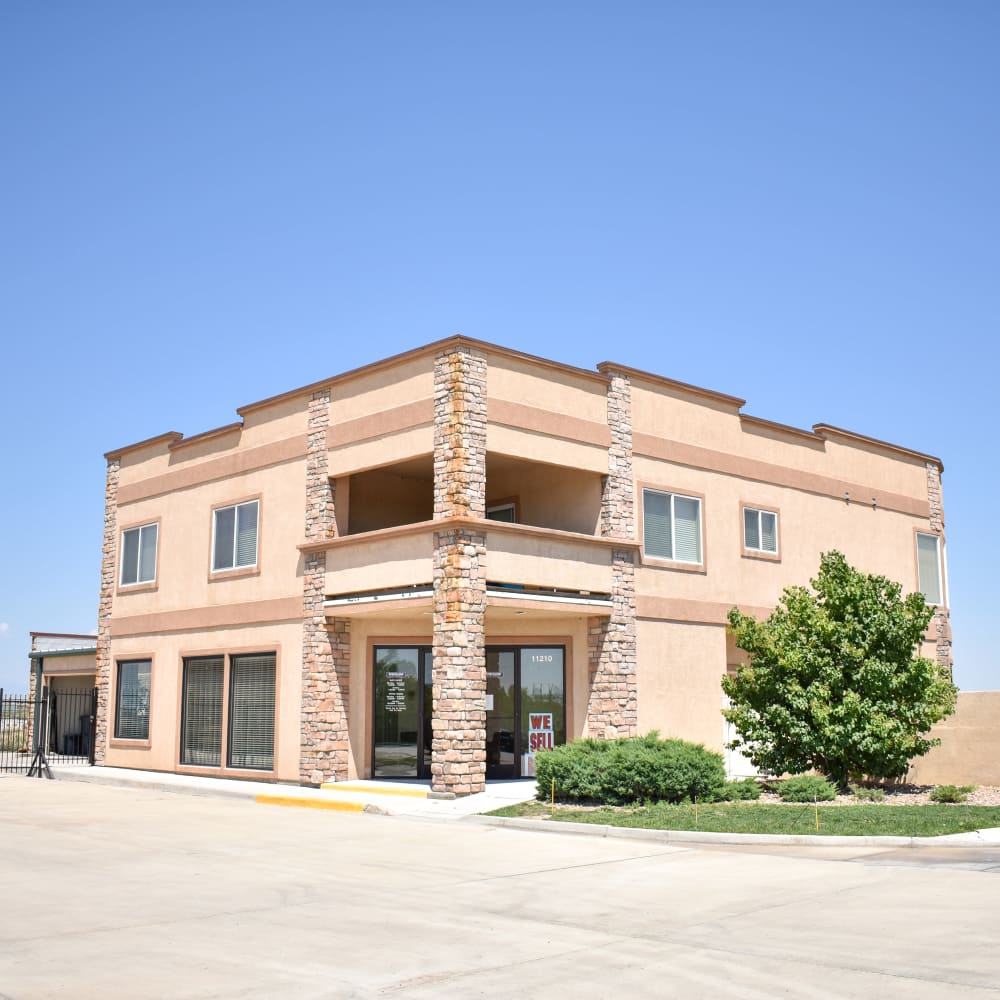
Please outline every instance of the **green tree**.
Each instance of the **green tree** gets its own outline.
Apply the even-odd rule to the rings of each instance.
[[[810,582],[813,589],[799,586],[786,588],[776,610],[762,623],[733,609],[728,620],[738,646],[748,653],[749,663],[722,681],[731,706],[723,712],[739,735],[729,746],[740,750],[759,768],[774,774],[819,771],[844,788],[853,777],[899,778],[905,774],[910,761],[941,742],[925,738],[930,726],[954,712],[956,689],[944,668],[917,654],[933,613],[919,592],[901,598],[901,586],[881,576],[865,574],[851,567],[840,552],[822,554],[818,577]]]

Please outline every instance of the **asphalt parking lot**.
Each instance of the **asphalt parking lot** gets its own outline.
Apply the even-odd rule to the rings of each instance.
[[[1000,860],[996,849],[762,848],[682,846],[495,828],[473,820],[450,821],[285,808],[150,790],[0,776],[0,996],[20,1000],[51,997],[153,998],[370,997],[431,998],[527,997],[954,998],[1000,997]]]

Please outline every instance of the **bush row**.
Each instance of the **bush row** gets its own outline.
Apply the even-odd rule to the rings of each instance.
[[[722,755],[679,739],[660,739],[657,732],[642,737],[607,741],[588,739],[562,745],[536,756],[536,772],[539,798],[548,798],[554,779],[556,796],[563,800],[596,802],[604,804],[625,804],[647,801],[707,801],[727,798],[727,785]],[[740,786],[741,797],[750,797],[752,793],[740,783],[728,783]]]

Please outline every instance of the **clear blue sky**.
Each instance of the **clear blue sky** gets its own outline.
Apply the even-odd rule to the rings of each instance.
[[[235,420],[235,407],[457,332],[586,367],[608,358],[749,399],[746,412],[802,427],[825,421],[943,457],[957,682],[965,689],[1000,687],[994,636],[1000,593],[992,560],[1000,550],[994,410],[1000,309],[1000,4],[992,1],[535,3],[20,2],[0,4],[0,302],[3,489],[0,493],[0,685],[24,688],[29,630],[90,631],[96,624],[106,450],[172,429],[193,434]]]

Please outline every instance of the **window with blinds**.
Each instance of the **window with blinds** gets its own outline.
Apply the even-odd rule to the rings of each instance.
[[[255,566],[257,561],[259,501],[254,500],[243,503],[216,509],[214,513],[213,541],[213,571]]]
[[[678,494],[649,490],[643,490],[643,535],[644,553],[649,556],[674,561],[698,564],[702,562],[701,499]]]
[[[744,547],[748,550],[774,554],[778,553],[777,524],[777,514],[773,512],[752,508],[746,506],[743,510],[744,522]]]
[[[116,739],[129,739],[144,740],[149,738],[149,720],[151,660],[118,661],[117,676],[114,735]]]
[[[152,582],[155,578],[158,527],[155,523],[125,530],[122,534],[120,582],[122,586],[140,583]]]
[[[928,604],[938,605],[943,603],[943,592],[940,561],[940,553],[939,538],[935,535],[917,532],[917,549],[918,586]]]
[[[180,760],[181,764],[201,766],[221,766],[221,756],[224,661],[222,656],[188,658],[184,660]]]
[[[275,653],[233,656],[230,662],[230,682],[228,762],[232,768],[274,770],[275,686]]]

